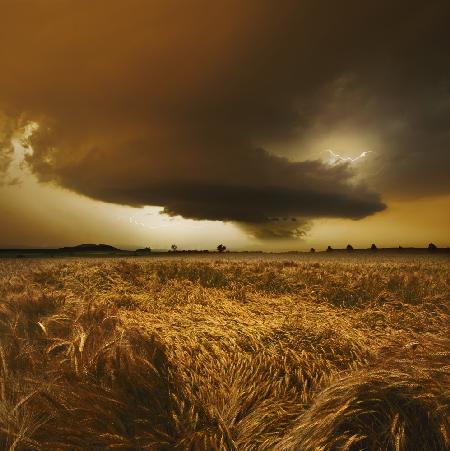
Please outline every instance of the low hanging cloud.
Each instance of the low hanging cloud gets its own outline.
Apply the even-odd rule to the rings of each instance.
[[[183,158],[182,153],[175,150],[182,143],[160,141],[153,152],[152,147],[157,140],[149,142],[131,142],[113,147],[99,147],[69,164],[62,164],[44,137],[45,145],[41,147],[38,132],[30,140],[35,151],[28,160],[44,180],[55,180],[62,185],[75,191],[100,200],[134,206],[161,205],[165,214],[172,216],[180,215],[186,218],[237,222],[258,238],[299,238],[305,229],[307,219],[322,217],[338,217],[360,219],[385,208],[378,194],[371,192],[366,186],[352,182],[352,168],[346,164],[331,166],[318,160],[294,163],[282,157],[272,155],[264,150],[235,145],[232,152],[225,148],[217,155],[201,154],[202,149],[196,147]],[[165,158],[159,158],[160,151]]]
[[[409,193],[438,193],[449,189],[441,166],[448,162],[448,131],[442,116],[449,117],[448,49],[439,43],[448,35],[446,2],[378,2],[369,5],[359,2],[285,1],[278,5],[270,1],[189,2],[99,0],[83,4],[69,0],[59,1],[9,2],[0,0],[4,25],[0,31],[0,60],[5,69],[0,72],[0,109],[9,119],[23,125],[31,121],[40,124],[28,139],[34,153],[27,155],[27,164],[42,182],[51,182],[98,200],[135,206],[159,205],[167,215],[236,222],[258,237],[300,237],[310,220],[318,217],[362,218],[385,209],[381,196]],[[355,167],[344,161],[334,165],[304,158],[309,149],[300,147],[294,159],[274,155],[270,149],[277,144],[333,130],[343,124],[377,133],[384,147],[375,150],[382,164],[370,179],[370,187],[355,180]],[[431,170],[435,177],[415,180],[417,172]]]

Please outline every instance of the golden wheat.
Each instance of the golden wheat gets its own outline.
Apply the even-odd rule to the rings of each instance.
[[[0,448],[11,450],[117,449],[188,450],[395,450],[450,449],[450,362],[449,260],[442,256],[317,256],[238,258],[231,255],[195,258],[63,259],[0,260]]]

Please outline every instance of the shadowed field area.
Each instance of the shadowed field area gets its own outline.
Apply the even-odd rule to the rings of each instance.
[[[200,258],[150,258],[0,260],[0,448],[14,450],[105,449],[146,450],[450,450],[450,259],[446,256],[310,256],[238,258],[219,255]]]

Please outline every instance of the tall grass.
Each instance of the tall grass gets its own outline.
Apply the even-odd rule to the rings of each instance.
[[[11,450],[117,449],[186,450],[401,450],[450,450],[450,360],[449,261],[438,256],[386,258],[376,256],[365,259],[345,257],[274,259],[116,259],[6,260],[0,261],[0,449]]]

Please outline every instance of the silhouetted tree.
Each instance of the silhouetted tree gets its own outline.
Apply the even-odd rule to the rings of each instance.
[[[348,244],[346,248],[348,252],[349,251],[353,251],[354,249],[352,245]]]
[[[176,252],[178,250],[178,246],[176,244],[172,244],[171,247],[172,252]]]
[[[225,251],[226,250],[226,246],[222,244],[219,244],[217,247],[218,252],[222,252],[221,253]]]
[[[329,252],[333,251],[333,248],[330,246],[327,247],[327,252]]]
[[[370,249],[373,251],[377,251],[378,248],[377,247],[375,244],[372,244]]]
[[[437,249],[437,246],[435,244],[431,243],[429,243],[428,248],[431,251],[433,251]]]
[[[400,244],[398,247],[399,252],[400,251],[404,250],[403,249],[403,248]]]
[[[310,251],[311,253],[315,253],[316,252],[315,248],[311,248]]]

